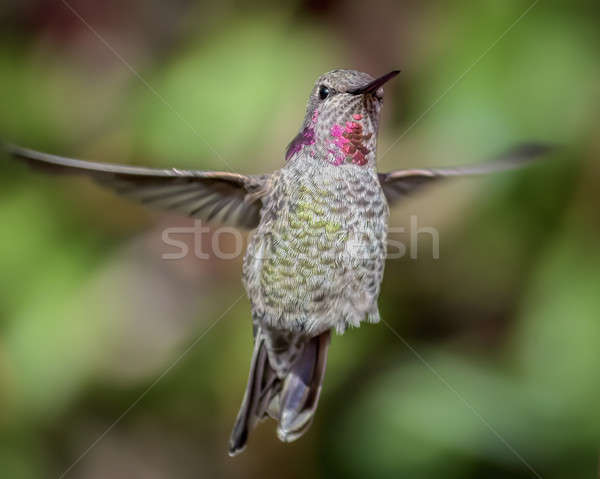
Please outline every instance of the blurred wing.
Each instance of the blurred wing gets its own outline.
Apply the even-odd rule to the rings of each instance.
[[[239,174],[223,172],[170,169],[155,169],[84,161],[47,154],[11,145],[4,146],[13,157],[23,160],[30,166],[50,173],[87,175],[100,184],[110,188],[119,193],[149,206],[169,210],[206,221],[213,220],[244,228],[253,228],[258,225],[262,203],[260,199],[267,183],[268,176],[246,176]]]
[[[475,175],[479,175],[521,168],[534,159],[552,150],[552,146],[540,144],[523,144],[501,155],[491,162],[448,168],[431,168],[398,170],[379,174],[379,179],[389,205],[391,206],[404,197],[413,192],[423,185],[448,177]]]

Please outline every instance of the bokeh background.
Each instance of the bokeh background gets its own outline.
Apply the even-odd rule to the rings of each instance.
[[[170,248],[160,240],[164,227],[190,225],[188,219],[147,211],[105,192],[85,180],[42,177],[0,156],[0,476],[8,478],[125,478],[270,477],[553,478],[595,477],[598,466],[600,405],[600,133],[600,6],[595,2],[497,0],[432,2],[387,0],[211,2],[4,0],[0,6],[0,136],[13,142],[64,155],[142,165],[267,172],[282,165],[284,147],[299,128],[309,90],[318,74],[337,67],[355,68],[378,75],[399,67],[404,73],[387,86],[379,156],[380,170],[480,161],[525,139],[557,142],[564,147],[537,167],[489,178],[457,180],[422,191],[393,210],[391,225],[409,227],[410,216],[440,232],[440,259],[433,259],[430,235],[419,235],[419,257],[388,261],[380,302],[381,315],[403,340],[383,324],[363,326],[333,339],[320,407],[311,430],[295,444],[283,445],[275,438],[273,421],[263,424],[252,434],[247,452],[232,460],[226,454],[227,440],[244,390],[252,347],[249,305],[240,282],[241,260],[160,259]]]

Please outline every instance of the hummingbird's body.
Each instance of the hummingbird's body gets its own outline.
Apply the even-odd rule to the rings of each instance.
[[[8,152],[33,166],[60,173],[87,174],[99,183],[146,204],[172,210],[207,221],[218,221],[256,230],[250,241],[243,263],[243,281],[252,305],[254,349],[246,393],[231,436],[229,451],[232,456],[244,448],[250,431],[259,419],[270,416],[278,421],[278,436],[283,441],[295,440],[309,427],[316,409],[324,375],[331,330],[342,334],[348,326],[357,326],[364,320],[375,323],[379,321],[377,303],[384,267],[389,207],[421,185],[444,177],[485,173],[513,168],[547,151],[544,145],[526,145],[500,157],[500,161],[468,167],[398,170],[383,174],[376,171],[376,140],[383,97],[382,85],[399,72],[395,71],[377,79],[354,70],[334,70],[318,78],[309,98],[306,115],[299,133],[287,148],[284,167],[269,175],[248,176],[236,173],[172,169],[156,169],[90,162],[60,157],[8,145]]]
[[[234,454],[243,448],[249,430],[259,418],[270,415],[279,421],[278,435],[282,441],[295,440],[310,425],[317,403],[325,368],[330,329],[342,334],[348,325],[357,326],[362,320],[379,321],[377,302],[385,261],[388,206],[375,167],[376,132],[382,91],[379,98],[345,92],[372,82],[373,77],[355,72],[333,71],[319,79],[312,94],[302,131],[288,149],[286,166],[271,176],[263,203],[259,225],[249,244],[244,260],[243,280],[251,302],[256,344],[247,391],[231,438],[230,453]],[[329,90],[327,97],[318,91],[324,87]],[[337,91],[345,93],[345,97],[334,97]]]

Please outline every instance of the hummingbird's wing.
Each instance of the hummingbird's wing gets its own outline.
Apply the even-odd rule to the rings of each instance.
[[[267,183],[268,176],[246,176],[239,174],[226,172],[170,169],[157,169],[77,160],[48,154],[11,145],[4,145],[8,152],[14,157],[24,161],[32,167],[51,173],[85,175],[102,185],[108,187],[121,194],[153,207],[169,210],[206,221],[213,220],[244,228],[255,228],[259,223],[262,193]]]
[[[512,149],[499,156],[494,160],[486,163],[445,168],[427,168],[398,170],[379,174],[379,179],[389,205],[391,206],[423,185],[448,177],[486,174],[520,168],[532,160],[552,150],[553,146],[542,144],[523,144]]]

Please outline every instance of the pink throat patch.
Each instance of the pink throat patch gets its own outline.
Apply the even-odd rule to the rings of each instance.
[[[364,166],[367,163],[366,156],[369,152],[363,142],[371,138],[371,133],[364,135],[362,126],[358,121],[362,120],[362,115],[358,114],[354,114],[352,118],[356,121],[346,122],[344,127],[338,124],[334,124],[331,129],[331,135],[334,139],[328,151],[332,156],[331,164],[338,166],[347,161],[360,166]]]

